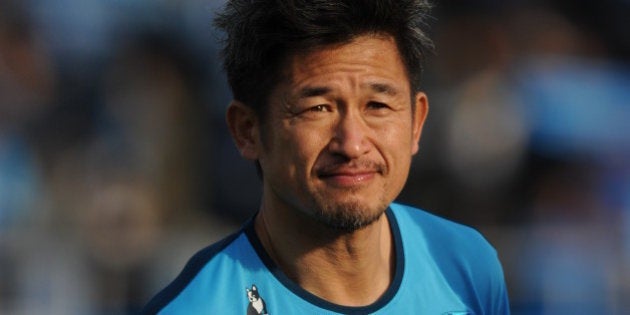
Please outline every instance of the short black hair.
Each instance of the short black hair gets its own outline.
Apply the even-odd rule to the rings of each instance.
[[[328,45],[346,43],[358,36],[366,34],[384,34],[392,36],[395,40],[406,68],[411,90],[415,92],[419,91],[423,64],[426,53],[433,50],[433,45],[426,32],[431,4],[426,0],[228,0],[224,10],[218,13],[215,20],[215,26],[225,31],[222,53],[225,71],[235,99],[253,108],[259,115],[264,114],[270,92],[280,80],[283,63],[294,53]]]

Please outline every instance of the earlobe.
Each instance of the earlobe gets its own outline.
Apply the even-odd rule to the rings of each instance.
[[[232,101],[227,110],[226,117],[227,124],[232,137],[240,153],[245,159],[254,160],[258,160],[259,126],[257,116],[252,108],[238,101]]]
[[[415,110],[413,114],[412,139],[413,142],[412,147],[412,155],[416,154],[419,149],[419,143],[421,136],[423,127],[427,117],[429,109],[428,99],[425,93],[421,92],[418,92],[415,97]]]

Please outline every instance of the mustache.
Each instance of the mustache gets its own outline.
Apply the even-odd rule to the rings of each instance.
[[[331,175],[336,173],[347,172],[376,172],[381,174],[385,173],[387,168],[385,163],[368,160],[362,160],[358,161],[354,160],[349,162],[343,161],[329,163],[318,166],[315,170],[317,175],[322,176]]]

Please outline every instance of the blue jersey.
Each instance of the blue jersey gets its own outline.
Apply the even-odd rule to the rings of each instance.
[[[331,303],[308,292],[287,277],[273,262],[264,249],[254,231],[253,220],[244,225],[240,231],[197,253],[189,262],[181,274],[167,287],[150,301],[143,311],[147,314],[290,314],[463,314],[509,314],[507,294],[502,270],[496,252],[477,231],[430,214],[421,210],[393,203],[386,212],[392,232],[395,248],[396,262],[394,279],[386,291],[374,304],[360,307],[349,307]]]

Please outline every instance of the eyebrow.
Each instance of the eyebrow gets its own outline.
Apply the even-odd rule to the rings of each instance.
[[[370,83],[369,85],[370,89],[374,91],[374,92],[386,94],[392,96],[398,94],[398,89],[397,89],[391,85],[383,83]]]
[[[325,95],[331,92],[332,88],[324,86],[308,86],[301,89],[298,94],[298,98],[302,98],[315,97]],[[393,86],[389,84],[383,83],[370,83],[366,85],[373,91],[377,93],[382,93],[388,95],[393,96],[398,94],[398,90]]]
[[[304,98],[320,96],[330,93],[331,89],[332,88],[326,87],[304,87],[299,91],[298,96],[300,98]]]

